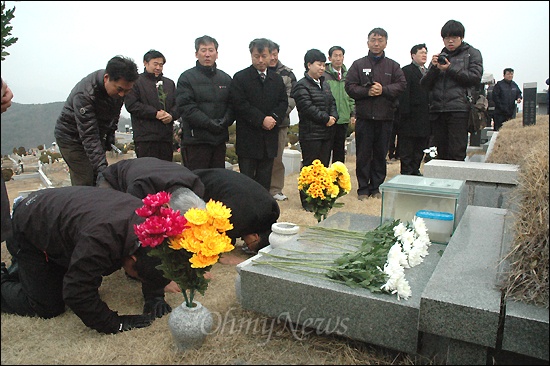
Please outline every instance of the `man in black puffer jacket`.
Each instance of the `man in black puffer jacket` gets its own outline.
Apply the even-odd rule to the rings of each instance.
[[[425,76],[421,79],[420,84],[429,90],[429,108],[431,127],[434,144],[437,149],[437,159],[463,161],[466,157],[466,153],[468,141],[468,120],[470,105],[468,94],[474,95],[476,87],[480,84],[483,71],[483,61],[480,51],[463,41],[465,31],[464,27],[459,21],[450,20],[441,28],[441,35],[445,46],[440,53],[432,56],[431,64]]]
[[[505,68],[503,72],[503,79],[496,83],[493,89],[493,93],[492,95],[495,106],[494,115],[494,131],[499,131],[504,122],[514,118],[516,110],[516,103],[521,103],[522,99],[522,92],[520,88],[513,80],[514,70],[511,68]]]
[[[94,186],[98,175],[108,164],[106,157],[106,152],[112,149],[111,145],[115,143],[115,132],[117,128],[124,97],[132,90],[134,83],[139,76],[136,65],[133,60],[120,56],[114,56],[107,64],[106,69],[96,71],[83,78],[71,91],[57,120],[54,133],[60,152],[68,166],[72,185]]]
[[[213,38],[205,35],[194,40],[197,60],[196,66],[183,72],[180,76],[177,83],[176,98],[178,109],[182,117],[182,134],[181,147],[182,163],[191,170],[202,168],[225,168],[226,143],[229,139],[228,127],[234,123],[234,114],[229,98],[229,88],[232,81],[231,77],[223,71],[218,69],[215,62],[218,56],[218,42]]]
[[[325,80],[324,74],[326,57],[322,52],[316,49],[312,49],[307,51],[304,57],[304,66],[306,70],[302,79],[298,81],[292,89],[291,96],[295,100],[299,118],[299,140],[302,153],[302,167],[311,165],[318,158],[324,166],[328,167],[330,163],[335,127],[338,117],[336,102],[329,85]],[[307,211],[306,195],[300,190],[302,205]]]

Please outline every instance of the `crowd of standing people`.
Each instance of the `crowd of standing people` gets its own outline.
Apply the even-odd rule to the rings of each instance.
[[[299,140],[303,167],[318,159],[326,166],[335,161],[344,162],[346,138],[354,130],[356,146],[357,199],[380,198],[380,186],[387,177],[386,161],[393,129],[396,125],[402,174],[419,175],[424,150],[433,142],[441,159],[465,160],[467,143],[468,96],[479,85],[483,71],[481,52],[464,41],[465,30],[460,22],[451,19],[440,29],[444,48],[432,55],[427,68],[428,48],[422,42],[411,47],[411,64],[402,67],[385,54],[389,33],[379,26],[368,33],[368,55],[352,62],[348,69],[344,64],[345,49],[337,44],[328,50],[328,58],[318,49],[308,49],[304,56],[304,74],[299,78],[279,60],[280,45],[270,39],[256,38],[249,43],[251,64],[231,76],[217,68],[218,44],[215,38],[205,35],[194,40],[196,66],[182,72],[176,83],[162,74],[167,59],[159,50],[148,50],[143,57],[144,70],[140,75],[135,61],[123,56],[114,56],[103,69],[92,72],[77,83],[67,98],[56,124],[55,135],[61,154],[69,168],[72,187],[56,188],[34,192],[14,207],[10,219],[10,207],[2,180],[2,241],[6,240],[13,259],[10,267],[2,266],[2,311],[27,316],[53,317],[61,314],[68,305],[86,325],[103,333],[115,333],[150,325],[154,318],[163,316],[171,310],[164,300],[164,291],[179,291],[162,277],[130,228],[143,220],[134,214],[145,195],[163,190],[173,193],[173,206],[182,209],[201,206],[209,199],[219,200],[232,209],[234,230],[229,233],[233,241],[240,237],[249,251],[255,252],[269,244],[267,238],[280,213],[278,203],[289,198],[283,193],[285,170],[282,159],[290,123],[290,114],[295,107],[299,118]],[[139,315],[117,315],[101,300],[98,291],[102,276],[121,268],[143,282],[144,310]],[[131,114],[136,160],[108,165],[105,153],[115,147],[115,133],[123,104]],[[521,96],[506,69],[505,80],[495,85],[496,116],[509,117],[511,103],[521,102]],[[226,144],[229,139],[228,128],[235,123],[239,173],[225,169]],[[182,165],[173,161],[173,136],[177,120],[180,125]],[[8,108],[13,95],[2,82],[2,113]],[[312,210],[302,194],[301,201],[304,210]]]
[[[131,115],[136,157],[154,157],[169,161],[173,160],[173,135],[177,121],[182,164],[190,169],[224,168],[230,126],[236,124],[235,150],[240,171],[266,188],[276,201],[285,201],[283,153],[287,143],[291,111],[296,108],[299,120],[299,142],[303,167],[318,158],[324,165],[345,160],[347,137],[354,132],[357,159],[358,199],[380,198],[379,187],[386,178],[388,153],[401,160],[401,174],[421,175],[420,168],[425,148],[436,146],[439,159],[464,160],[468,142],[467,119],[470,105],[467,96],[479,86],[483,69],[482,53],[464,41],[465,29],[460,22],[451,19],[440,29],[444,47],[428,61],[427,45],[420,43],[411,48],[411,64],[403,67],[385,55],[388,38],[387,30],[377,27],[368,32],[368,55],[357,60],[348,69],[344,64],[345,49],[337,44],[328,50],[328,63],[322,50],[309,49],[304,56],[305,72],[301,80],[279,60],[280,45],[270,39],[258,38],[249,42],[251,65],[231,76],[217,68],[218,43],[215,38],[205,35],[195,40],[196,65],[182,73],[176,83],[161,73],[167,58],[158,50],[150,50],[143,56],[144,72],[138,75],[134,62],[118,55],[108,62],[106,69],[94,72],[76,85],[68,99],[56,125],[56,136],[62,154],[69,167],[72,183],[76,185],[94,185],[98,175],[106,166],[105,152],[111,149],[117,122],[123,102]],[[495,111],[495,131],[509,115],[509,91],[501,92],[505,86],[512,85],[511,91],[520,90],[508,75],[514,71],[507,68],[503,83],[499,82],[492,93],[499,103]],[[514,103],[522,100],[519,93]]]

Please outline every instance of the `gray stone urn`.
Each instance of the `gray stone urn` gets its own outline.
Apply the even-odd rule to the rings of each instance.
[[[213,318],[211,312],[198,301],[193,301],[194,307],[187,307],[185,302],[173,309],[169,316],[168,323],[173,339],[178,350],[183,351],[191,349],[199,349],[204,342],[207,336],[211,332],[213,325]]]

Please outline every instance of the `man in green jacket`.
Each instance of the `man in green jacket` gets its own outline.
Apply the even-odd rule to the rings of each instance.
[[[330,85],[330,89],[336,101],[339,118],[335,127],[335,133],[332,151],[332,162],[339,161],[343,163],[345,160],[345,141],[348,134],[348,128],[351,121],[352,127],[355,123],[355,103],[353,99],[349,97],[345,90],[345,81],[347,73],[347,68],[343,63],[345,50],[339,46],[333,46],[328,51],[330,63],[326,63],[326,68],[324,73],[325,81]]]

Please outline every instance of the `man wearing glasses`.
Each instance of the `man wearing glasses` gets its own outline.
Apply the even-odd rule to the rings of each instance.
[[[469,96],[473,97],[475,89],[480,84],[483,71],[483,62],[481,52],[464,41],[465,27],[457,20],[450,20],[441,28],[441,35],[445,47],[439,53],[432,56],[431,63],[427,73],[421,80],[420,84],[428,89],[430,102],[429,113],[433,140],[438,153],[437,159],[461,161],[465,160],[468,141],[468,119],[470,107]]]

